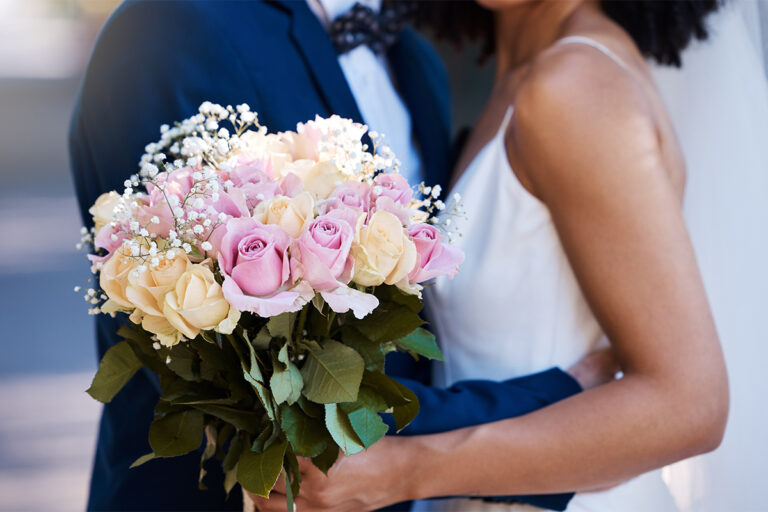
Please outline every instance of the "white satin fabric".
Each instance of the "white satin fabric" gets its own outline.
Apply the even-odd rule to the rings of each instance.
[[[504,132],[512,112],[510,108],[498,132],[466,170],[454,190],[462,195],[466,218],[456,220],[461,236],[456,244],[467,253],[461,271],[453,280],[441,279],[425,291],[427,312],[445,357],[445,363],[434,366],[436,384],[447,386],[462,379],[486,379],[501,380],[533,373],[555,366],[568,367],[595,348],[605,337],[586,302],[563,249],[547,208],[521,185],[509,165],[504,145]],[[577,494],[567,509],[571,512],[670,512],[677,510],[660,473],[656,470],[606,492]],[[447,499],[416,502],[414,510],[418,512],[433,511],[479,512],[484,511],[520,512],[538,510],[530,506],[489,503],[466,499]],[[510,464],[522,463],[511,459]]]
[[[684,53],[682,69],[655,67],[653,71],[660,92],[670,113],[686,158],[688,175],[684,211],[723,347],[729,374],[731,397],[730,417],[723,444],[713,453],[684,461],[665,469],[664,475],[681,509],[687,512],[762,512],[768,510],[764,491],[768,458],[768,258],[768,90],[760,30],[768,30],[768,4],[753,0],[726,1],[722,11],[711,20],[711,39],[695,45]]]

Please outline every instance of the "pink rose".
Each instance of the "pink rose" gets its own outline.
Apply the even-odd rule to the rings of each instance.
[[[316,218],[294,243],[295,250],[292,260],[292,265],[295,277],[305,279],[317,290],[329,290],[348,283],[351,277],[352,263],[349,257],[349,253],[354,237],[354,230],[346,221],[327,215]],[[338,282],[344,273],[346,278]]]
[[[280,193],[280,187],[278,182],[272,178],[271,171],[271,162],[267,160],[265,164],[262,160],[257,159],[238,166],[233,169],[230,174],[230,178],[236,187],[244,193],[249,209],[253,209],[262,201],[271,199],[276,195]]]
[[[221,243],[218,259],[221,271],[224,276],[223,293],[228,303],[239,311],[250,311],[262,317],[269,317],[292,311],[297,311],[313,297],[314,292],[307,283],[299,283],[296,287],[291,284],[288,250],[291,239],[282,229],[274,225],[264,225],[252,218],[233,218],[227,222]]]
[[[408,231],[416,247],[417,253],[417,264],[408,277],[411,282],[420,283],[439,276],[447,276],[451,278],[458,272],[458,268],[465,258],[463,252],[458,248],[442,243],[442,237],[438,229],[431,225],[422,223],[411,226]]]
[[[267,158],[252,158],[241,156],[236,160],[232,169],[229,173],[229,177],[237,187],[246,183],[261,182],[261,178],[257,178],[255,182],[253,176],[267,175],[271,178],[273,174],[272,169],[272,162]]]
[[[108,254],[101,256],[90,254],[86,257],[94,264],[106,262],[112,255],[115,251],[121,247],[124,239],[128,238],[128,234],[122,229],[118,227],[112,227],[108,224],[101,227],[96,234],[94,241],[94,247],[97,249],[104,249]],[[115,239],[111,238],[114,234]]]
[[[161,173],[154,179],[163,190],[152,184],[147,184],[146,188],[152,205],[164,200],[164,194],[169,197],[176,196],[181,200],[188,194],[193,185],[194,181],[192,176],[196,169],[188,167],[184,167],[167,173]]]
[[[337,186],[327,199],[321,202],[318,209],[320,214],[325,214],[339,210],[347,210],[354,213],[367,213],[370,208],[370,186],[366,183],[354,181],[346,181]]]
[[[174,228],[174,218],[171,207],[167,201],[172,197],[176,197],[180,204],[190,191],[194,182],[192,175],[196,169],[186,167],[166,173],[159,173],[155,179],[158,186],[148,183],[146,187],[148,195],[144,205],[140,209],[137,215],[137,220],[151,233],[161,236],[167,236],[169,231]],[[154,217],[158,219],[158,223],[151,222]]]
[[[408,226],[411,221],[411,212],[400,203],[394,201],[391,197],[385,196],[381,196],[376,199],[375,204],[371,209],[371,214],[372,214],[378,211],[385,211],[391,213],[397,217],[404,226]]]
[[[299,176],[289,171],[284,177],[280,183],[280,194],[290,198],[295,197],[304,191],[304,184]]]
[[[402,206],[408,206],[412,198],[412,191],[407,181],[402,175],[395,173],[383,173],[376,176],[372,190],[371,197],[374,204],[379,197],[388,197]]]
[[[319,292],[333,310],[340,313],[352,310],[357,318],[363,318],[379,305],[375,296],[346,287],[352,276],[354,263],[349,253],[354,239],[354,228],[340,215],[334,215],[335,211],[327,215],[317,217],[294,243],[293,256],[291,261],[294,277],[303,279]]]
[[[145,227],[149,232],[163,237],[167,236],[170,230],[175,226],[173,213],[169,204],[167,203],[159,190],[155,188],[153,194],[150,194],[148,204],[140,205],[136,217],[140,224]],[[152,222],[153,217],[157,217],[158,223]]]

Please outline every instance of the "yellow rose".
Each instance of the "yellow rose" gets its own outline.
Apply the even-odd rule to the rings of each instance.
[[[260,203],[256,208],[253,215],[260,223],[277,225],[293,238],[297,238],[312,221],[314,218],[314,201],[311,194],[307,192],[303,192],[292,199],[285,196],[277,196],[271,200]]]
[[[112,191],[100,195],[94,204],[88,211],[92,215],[95,228],[97,232],[105,225],[112,221],[114,210],[118,203],[121,197],[118,193]]]
[[[182,250],[175,250],[173,258],[164,257],[155,268],[147,265],[145,272],[133,272],[129,274],[125,295],[129,300],[145,314],[153,316],[162,316],[163,305],[165,294],[173,288],[181,275],[192,265],[186,255]]]
[[[401,222],[394,214],[381,210],[374,213],[367,226],[363,226],[360,230],[355,244],[353,244],[352,252],[355,262],[353,282],[365,286],[376,286],[383,283],[390,284],[396,284],[409,274],[417,262],[417,252],[414,244],[410,239],[404,229]]]
[[[135,259],[125,255],[121,249],[118,249],[103,265],[100,272],[100,287],[107,295],[110,303],[106,304],[106,311],[116,311],[122,309],[133,309],[135,306],[127,296],[126,289],[129,285],[128,279],[131,272],[137,268],[138,263]]]
[[[216,329],[227,334],[232,332],[240,316],[240,312],[230,307],[223,295],[221,287],[216,281],[214,275],[206,264],[193,265],[179,278],[174,289],[166,294],[163,312],[169,323],[191,340],[202,330]]]
[[[283,175],[290,173],[296,174],[303,182],[304,189],[312,194],[315,200],[321,200],[325,199],[334,191],[338,184],[348,179],[338,169],[335,165],[328,161],[318,162],[304,159],[298,160],[285,164],[282,170]]]

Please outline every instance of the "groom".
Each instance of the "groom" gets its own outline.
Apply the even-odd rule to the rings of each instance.
[[[384,133],[410,173],[409,180],[447,186],[450,169],[449,93],[445,73],[433,49],[408,27],[400,31],[404,9],[387,7],[379,19],[378,8],[352,7],[353,0],[276,0],[267,2],[234,0],[183,1],[126,0],[106,25],[93,52],[72,121],[70,143],[73,172],[83,217],[90,222],[87,210],[101,192],[120,189],[125,179],[137,170],[137,161],[145,144],[157,139],[160,125],[191,116],[205,99],[222,105],[248,103],[271,131],[295,129],[296,122],[335,114],[365,123]],[[138,457],[150,451],[147,434],[159,392],[150,372],[139,372],[103,411],[90,491],[88,510],[241,510],[239,488],[226,500],[222,488],[222,474],[212,465],[205,480],[209,491],[197,490],[199,454],[153,461],[133,470],[128,467]],[[521,415],[570,396],[581,389],[574,379],[558,369],[504,382],[476,381],[459,383],[447,391],[427,386],[428,369],[395,354],[388,361],[388,373],[397,376],[418,395],[422,412],[403,434],[424,434],[450,430]],[[96,320],[99,357],[117,341],[116,332],[123,318],[112,319],[103,315]],[[562,511],[570,495],[517,497],[519,501]]]

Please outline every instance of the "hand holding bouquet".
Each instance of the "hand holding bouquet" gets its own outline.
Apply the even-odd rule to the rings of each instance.
[[[151,452],[133,463],[138,466],[155,458],[183,455],[207,443],[201,459],[200,485],[206,460],[217,458],[224,468],[227,492],[238,482],[251,493],[267,497],[282,471],[287,479],[289,505],[300,486],[297,456],[308,458],[326,472],[342,450],[348,456],[369,447],[389,430],[380,414],[392,414],[399,429],[407,425],[419,411],[415,394],[384,374],[386,353],[399,349],[430,358],[441,358],[433,336],[421,327],[421,283],[441,275],[454,276],[464,255],[443,241],[435,213],[443,208],[438,189],[419,185],[416,193],[398,171],[398,161],[376,134],[370,132],[374,152],[365,145],[366,127],[335,116],[299,124],[296,132],[268,133],[246,105],[226,108],[206,102],[196,115],[172,127],[162,126],[160,141],[147,145],[138,174],[126,179],[124,192],[103,194],[93,206],[94,228],[85,237],[98,252],[90,257],[102,291],[88,290],[93,313],[127,313],[134,326],[120,329],[123,340],[106,352],[88,393],[108,403],[142,365],[158,375],[161,394],[149,432]]]

